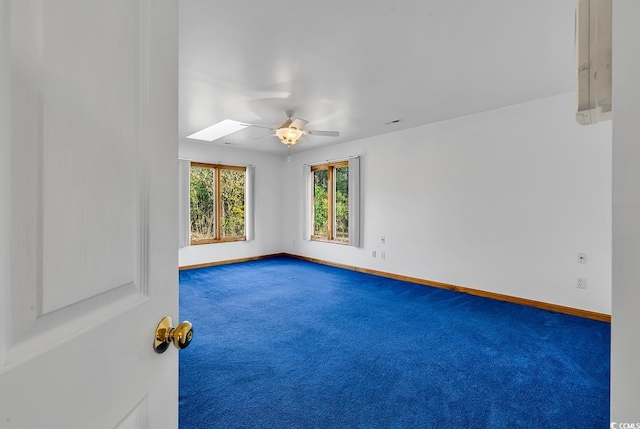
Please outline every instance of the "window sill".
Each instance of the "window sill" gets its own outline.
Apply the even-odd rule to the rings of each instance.
[[[331,244],[348,245],[348,241],[331,240],[322,238],[314,237],[313,236],[309,239],[312,241],[327,243]]]
[[[211,244],[224,243],[234,242],[247,241],[245,236],[241,237],[234,238],[214,239],[209,239],[191,240],[190,244],[193,245]]]

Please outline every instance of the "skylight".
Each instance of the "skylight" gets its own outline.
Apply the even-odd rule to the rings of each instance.
[[[191,135],[186,138],[208,141],[212,141],[220,138],[245,128],[251,125],[228,119],[225,120],[206,128]]]

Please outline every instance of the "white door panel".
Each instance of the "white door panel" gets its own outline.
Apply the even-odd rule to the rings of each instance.
[[[177,349],[158,355],[152,349],[153,332],[161,318],[168,315],[177,320],[177,133],[177,5],[176,0],[55,0],[0,0],[0,88],[2,92],[0,103],[0,203],[0,428],[177,428]]]

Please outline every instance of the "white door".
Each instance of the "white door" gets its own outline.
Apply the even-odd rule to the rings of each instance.
[[[172,316],[177,323],[177,1],[171,0],[0,0],[0,428],[39,429],[152,428],[177,428],[177,350],[172,347],[163,354],[155,353],[152,346],[155,327],[163,316]]]

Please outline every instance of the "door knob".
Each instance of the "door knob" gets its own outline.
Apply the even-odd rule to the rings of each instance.
[[[172,321],[170,317],[166,317],[161,320],[156,329],[154,340],[154,350],[158,353],[164,353],[168,348],[171,341],[177,349],[184,349],[189,345],[193,337],[193,327],[191,323],[187,321],[185,321],[179,324],[174,328],[172,326]]]

